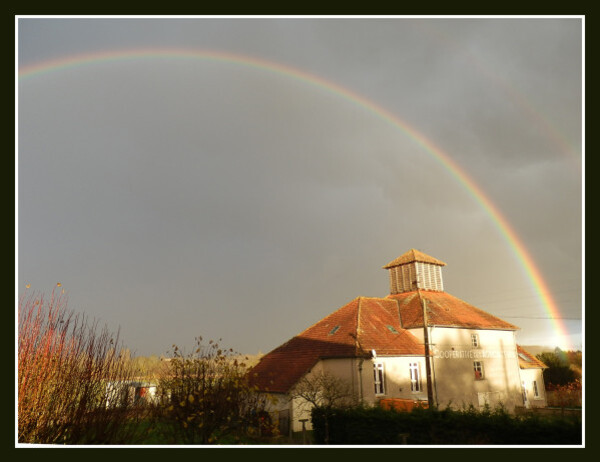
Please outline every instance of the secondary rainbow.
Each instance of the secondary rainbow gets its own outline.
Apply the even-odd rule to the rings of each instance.
[[[288,66],[258,58],[218,51],[161,48],[101,52],[71,56],[22,67],[18,74],[19,80],[33,76],[92,63],[108,62],[149,58],[202,59],[236,64],[274,73],[294,79],[341,97],[373,113],[387,123],[400,129],[432,156],[457,180],[490,217],[522,266],[536,293],[552,321],[555,332],[565,345],[572,348],[566,327],[561,318],[561,314],[552,296],[550,291],[534,261],[522,242],[505,218],[474,181],[452,160],[450,156],[410,125],[387,110],[362,96],[339,85],[307,72]]]

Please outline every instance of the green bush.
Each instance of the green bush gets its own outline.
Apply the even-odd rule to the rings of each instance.
[[[471,406],[460,409],[415,409],[411,412],[362,407],[338,409],[313,408],[312,417],[315,444],[343,444],[372,445],[403,444],[402,434],[407,434],[407,444],[414,445],[511,445],[515,444],[532,445],[572,445],[581,444],[582,438],[581,418],[541,417],[535,414],[516,416],[509,413],[502,407],[479,410]]]
[[[265,410],[267,396],[259,394],[257,389],[248,383],[246,365],[239,362],[231,349],[225,350],[212,340],[206,345],[202,344],[202,337],[197,337],[195,351],[185,355],[174,345],[173,357],[159,380],[158,394],[159,402],[154,408],[154,417],[159,437],[174,444],[220,444],[225,440],[229,441],[256,434],[265,435],[273,430]]]
[[[576,380],[577,377],[575,371],[571,369],[570,364],[569,355],[557,347],[554,352],[545,352],[538,355],[536,357],[548,366],[543,372],[544,381],[546,386],[553,385],[565,385]]]

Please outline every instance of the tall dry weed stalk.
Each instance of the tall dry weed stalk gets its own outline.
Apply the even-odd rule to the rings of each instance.
[[[18,442],[24,443],[77,444],[119,444],[131,442],[138,435],[139,423],[143,417],[125,392],[111,397],[111,384],[125,383],[132,378],[131,364],[120,357],[121,345],[118,331],[115,336],[105,327],[100,329],[96,321],[92,322],[68,309],[66,296],[53,290],[49,298],[35,293],[24,295],[19,299],[18,328]]]

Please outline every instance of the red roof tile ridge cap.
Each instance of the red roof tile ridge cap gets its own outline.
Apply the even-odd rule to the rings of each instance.
[[[384,297],[370,296],[362,296],[359,298],[366,300],[372,300],[384,302],[392,300],[393,299],[388,298],[388,296]]]
[[[420,303],[421,309],[422,309],[421,313],[423,317],[423,323],[425,326],[425,323],[429,328],[431,325],[428,318],[427,323],[426,324],[425,322],[425,312],[427,308],[427,305],[423,302],[429,300],[425,299],[422,293],[421,289],[417,288],[417,290],[416,290]]]
[[[400,297],[408,296],[410,294],[416,293],[418,289],[414,289],[409,291],[401,292],[393,294],[389,294],[384,298],[389,299],[397,299]],[[431,291],[434,292],[439,292],[437,291]],[[443,291],[438,291],[441,292]],[[447,292],[442,292],[445,293]]]
[[[403,325],[401,313],[400,304],[398,299],[396,298],[391,298],[390,300],[396,303],[396,312],[398,319],[398,323],[400,327],[404,330],[405,329]]]
[[[363,334],[361,326],[362,314],[362,301],[366,299],[371,299],[377,297],[360,297],[359,304],[357,308],[357,328],[356,335],[352,336],[355,340],[355,357],[361,357],[370,356],[371,353],[366,351],[361,344],[359,339]]]

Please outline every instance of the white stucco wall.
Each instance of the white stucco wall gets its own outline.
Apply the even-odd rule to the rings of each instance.
[[[432,327],[430,331],[431,350],[433,355],[432,364],[433,391],[434,401],[442,408],[449,405],[457,407],[472,405],[480,409],[486,403],[493,407],[501,402],[510,412],[517,406],[524,406],[521,381],[525,381],[531,406],[541,407],[547,405],[541,369],[520,369],[517,354],[514,332],[501,330],[476,330],[439,327]],[[427,401],[427,384],[425,358],[421,356],[390,357],[377,355],[376,358],[321,359],[308,373],[307,378],[322,373],[327,373],[347,381],[356,399],[368,405],[377,405],[380,399],[396,398]],[[311,430],[310,417],[311,406],[300,399],[289,399],[284,395],[278,395],[278,404],[273,410],[289,409],[292,431],[302,431],[301,419],[307,419],[306,428]],[[383,364],[385,374],[384,393],[375,395],[373,370],[375,362]],[[411,391],[410,363],[418,364],[420,380],[420,391]],[[484,374],[482,379],[475,378],[474,361],[482,362]],[[537,381],[540,397],[533,399],[533,380]],[[423,329],[413,329],[412,334],[423,340]],[[471,334],[477,334],[478,343],[476,347],[472,345]]]
[[[346,381],[351,389],[356,401],[362,400],[366,405],[377,405],[380,399],[397,398],[426,401],[427,395],[424,357],[417,356],[394,357],[379,357],[367,359],[352,358],[338,359],[325,359],[318,362],[306,376],[308,378],[323,373],[332,375]],[[305,424],[307,429],[311,429],[310,417],[311,405],[300,399],[294,399],[289,401],[292,418],[292,431],[301,431],[302,427],[301,419],[310,419]],[[376,363],[383,364],[385,374],[384,383],[384,393],[376,395],[374,385],[374,375],[373,370]],[[420,376],[420,391],[411,391],[410,363],[417,363]]]
[[[288,395],[283,393],[266,393],[267,399],[265,405],[265,409],[270,415],[273,423],[281,431],[280,421],[282,420],[291,419],[291,410],[292,406],[291,401]]]
[[[547,401],[543,376],[543,369],[533,368],[531,369],[521,369],[520,372],[521,379],[527,398],[527,407],[547,407]],[[534,380],[537,385],[538,396],[535,395],[534,384]]]
[[[427,400],[427,386],[425,362],[424,357],[418,356],[392,357],[379,356],[366,361],[363,366],[363,374],[364,392],[363,399],[365,403],[372,405],[376,405],[380,399],[397,398],[412,400]],[[374,366],[378,363],[382,364],[384,372],[384,394],[376,394],[374,384]],[[417,364],[417,368],[419,376],[419,390],[415,391],[411,390],[410,363]]]
[[[359,387],[357,370],[355,367],[358,360],[354,358],[344,358],[340,359],[327,359],[318,361],[313,367],[305,376],[308,380],[320,374],[330,374],[343,380],[347,383],[355,396],[359,395],[358,387]],[[288,401],[291,418],[292,431],[296,432],[302,430],[302,424],[301,419],[309,419],[305,424],[307,430],[312,430],[311,417],[311,412],[312,406],[304,400],[299,398],[295,398]]]
[[[440,408],[449,405],[456,407],[472,405],[481,407],[486,403],[493,407],[501,402],[509,411],[524,404],[521,389],[521,381],[514,332],[505,330],[477,330],[440,327],[430,327],[431,351],[433,355],[432,372],[434,383],[434,399]],[[483,367],[483,378],[475,379],[474,361],[479,361]],[[478,346],[472,346],[471,334],[477,334]],[[413,334],[423,339],[423,329],[415,329]]]

